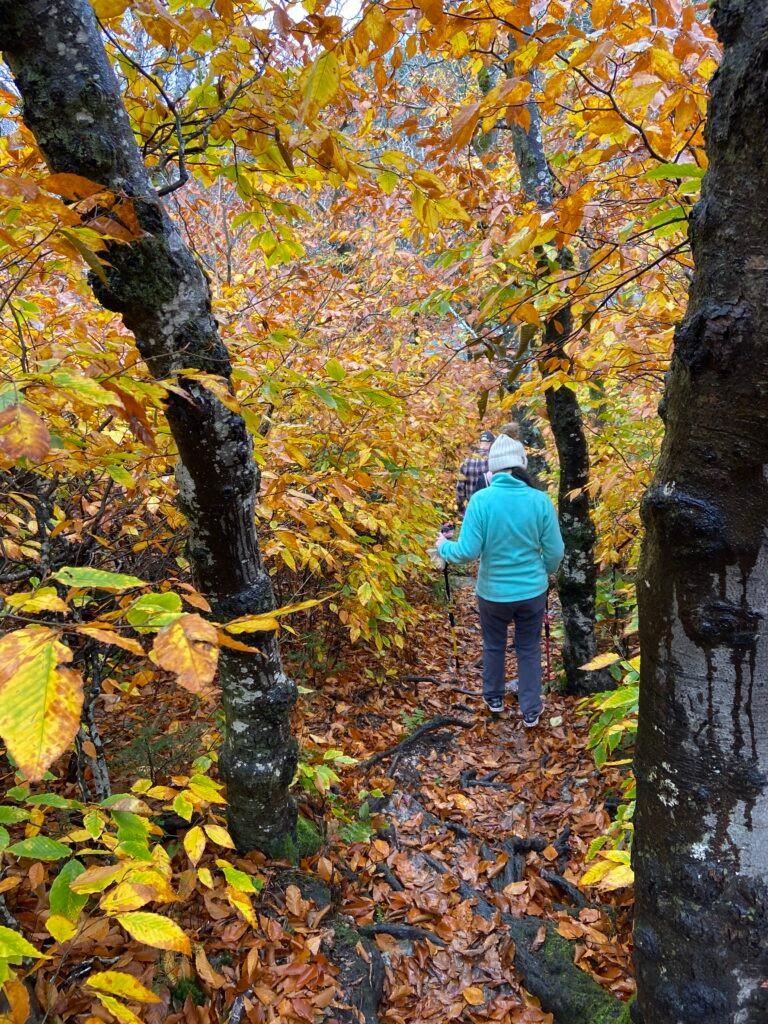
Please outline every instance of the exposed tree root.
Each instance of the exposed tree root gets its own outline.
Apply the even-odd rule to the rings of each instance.
[[[359,926],[357,930],[364,935],[372,936],[376,934],[386,934],[399,939],[419,941],[427,940],[438,946],[446,947],[445,941],[428,929],[416,926],[398,923],[378,922],[371,925]]]
[[[468,728],[472,726],[472,722],[455,716],[439,715],[420,726],[412,733],[393,746],[375,754],[363,761],[357,766],[364,771],[380,762],[404,751],[415,745],[425,735],[436,730],[455,727]]]
[[[459,896],[474,902],[476,912],[486,920],[498,915],[515,943],[514,965],[526,989],[538,998],[546,1011],[553,1013],[556,1024],[625,1024],[631,1020],[629,1007],[603,988],[575,964],[572,943],[560,936],[552,923],[535,916],[516,917],[500,910],[480,892],[457,877]],[[500,892],[509,882],[522,880],[525,866],[525,854],[533,850],[542,851],[548,843],[543,837],[513,837],[503,840],[497,848],[507,853],[508,859],[504,869],[491,880],[491,888]],[[451,829],[454,823],[441,820],[411,798],[409,810],[421,815],[424,824]],[[461,825],[461,837],[475,843],[484,859],[495,860],[496,850]],[[451,874],[451,867],[425,853],[414,855],[438,874]],[[553,845],[562,856],[568,845],[570,830],[565,828]]]

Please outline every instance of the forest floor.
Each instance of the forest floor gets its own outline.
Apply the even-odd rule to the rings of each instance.
[[[380,670],[355,647],[330,677],[320,671],[296,719],[302,747],[340,749],[359,763],[340,770],[341,782],[325,795],[303,799],[303,812],[323,824],[324,848],[301,864],[304,873],[324,883],[322,895],[253,856],[233,860],[240,867],[271,879],[262,894],[258,935],[229,907],[204,895],[199,918],[191,905],[185,908],[184,928],[204,944],[208,962],[182,1006],[172,984],[159,1005],[142,1008],[147,1024],[196,1022],[376,1020],[369,1007],[360,1018],[340,1008],[333,982],[338,970],[328,952],[330,920],[347,922],[358,955],[385,976],[378,1016],[380,1024],[455,1021],[552,1022],[511,965],[516,947],[499,914],[479,914],[474,892],[504,913],[540,918],[541,927],[531,948],[544,944],[548,923],[571,941],[576,964],[622,1000],[633,993],[630,941],[631,894],[626,890],[606,895],[578,891],[588,846],[609,822],[604,800],[621,781],[616,767],[597,772],[587,743],[589,719],[576,700],[549,694],[539,728],[524,731],[516,697],[508,697],[504,715],[491,717],[479,698],[481,639],[472,590],[464,584],[454,594],[461,671],[455,673],[447,610],[426,596],[399,663]],[[185,725],[168,737],[174,762],[195,742],[195,721],[204,722],[211,710],[173,712]],[[136,742],[136,723],[115,717],[109,730],[113,747]],[[444,715],[445,727],[416,732]],[[365,761],[378,752],[386,755],[367,767]],[[513,655],[509,655],[509,676],[515,675]]]
[[[158,1004],[140,1007],[140,1020],[149,1024],[227,1024],[332,1021],[388,1024],[501,1021],[516,1024],[554,1021],[528,992],[514,965],[513,917],[533,926],[527,952],[537,955],[554,930],[569,941],[574,963],[622,1000],[634,992],[631,963],[631,891],[599,895],[578,889],[590,843],[609,823],[604,802],[622,780],[615,766],[598,772],[587,746],[589,719],[576,700],[549,693],[540,727],[524,731],[514,695],[502,716],[490,717],[480,699],[480,632],[471,589],[460,578],[455,596],[460,670],[457,675],[446,611],[426,590],[403,654],[379,665],[361,646],[349,648],[333,673],[304,659],[306,692],[294,723],[303,749],[316,751],[316,764],[333,748],[356,759],[325,794],[303,794],[302,813],[324,830],[323,848],[301,862],[301,871],[224,851],[230,863],[266,883],[254,902],[255,920],[249,924],[222,891],[200,885],[200,868],[222,863],[210,843],[197,872],[189,867],[179,835],[166,838],[178,900],[171,913],[195,944],[194,963],[176,953],[158,953],[131,940],[110,919],[95,919],[36,973],[36,989],[50,1021],[95,1022],[105,1015],[82,984],[89,973],[107,969],[132,973],[161,996]],[[154,685],[136,686],[131,696],[109,694],[98,717],[117,792],[145,773],[162,786],[185,771],[210,738],[217,707],[179,689],[160,691]],[[47,904],[41,880],[19,860],[4,883],[14,913],[32,939],[45,944]],[[76,797],[74,782],[60,779],[61,792]],[[291,654],[294,672],[302,666],[299,646]],[[345,1009],[343,992],[360,1010]]]

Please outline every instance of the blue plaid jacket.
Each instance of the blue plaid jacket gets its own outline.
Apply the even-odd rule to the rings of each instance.
[[[463,514],[469,500],[475,492],[487,486],[490,482],[490,476],[487,456],[474,454],[463,461],[460,467],[456,487],[456,502],[458,513]]]

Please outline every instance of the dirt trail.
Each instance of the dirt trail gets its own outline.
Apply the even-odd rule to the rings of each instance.
[[[539,918],[542,924],[531,947],[544,943],[549,921],[560,936],[572,940],[575,962],[604,987],[624,999],[633,991],[629,958],[629,896],[617,896],[609,907],[595,904],[576,888],[589,844],[609,822],[604,805],[605,789],[619,779],[611,770],[598,774],[586,745],[589,721],[573,700],[548,694],[545,713],[537,730],[524,730],[515,697],[508,696],[504,715],[491,717],[480,700],[480,671],[473,666],[482,652],[472,590],[459,586],[454,594],[462,669],[458,679],[452,670],[451,640],[442,613],[432,612],[411,636],[411,662],[397,680],[365,694],[366,708],[341,707],[350,715],[343,727],[348,752],[394,751],[363,773],[367,789],[380,789],[380,836],[370,845],[362,843],[345,850],[347,872],[340,911],[371,932],[385,959],[386,983],[379,1021],[407,1023],[431,1020],[545,1022],[553,1019],[528,995],[513,964],[516,944],[497,915],[484,919],[470,893],[471,889],[514,917]],[[433,939],[385,933],[378,928],[395,924],[427,929]],[[466,723],[414,734],[439,716],[452,716]],[[508,670],[514,676],[514,657],[509,655]]]

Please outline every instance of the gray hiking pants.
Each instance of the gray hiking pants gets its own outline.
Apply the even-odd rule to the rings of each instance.
[[[514,602],[493,602],[477,597],[483,638],[483,692],[485,697],[498,697],[503,699],[505,690],[505,655],[507,643],[507,630],[510,623],[515,625],[514,644],[518,667],[519,703],[523,715],[532,716],[538,711],[541,701],[542,666],[541,661],[541,635],[547,595],[546,591],[535,598]]]

